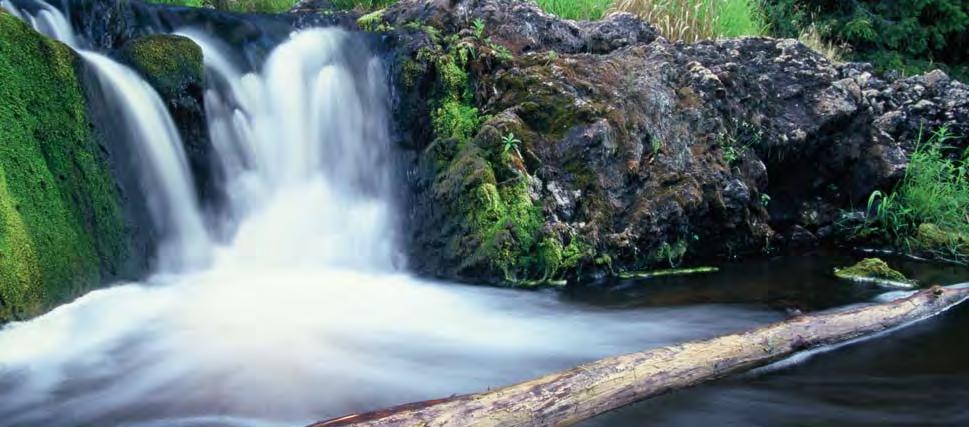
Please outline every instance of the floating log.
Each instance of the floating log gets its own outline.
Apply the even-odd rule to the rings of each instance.
[[[570,425],[632,403],[781,360],[801,351],[842,343],[907,325],[934,316],[969,298],[969,287],[940,287],[936,286],[903,299],[881,304],[875,304],[829,313],[800,316],[749,331],[603,359],[512,386],[480,393],[414,403],[367,413],[351,415],[317,423],[311,427],[380,426],[547,426]]]

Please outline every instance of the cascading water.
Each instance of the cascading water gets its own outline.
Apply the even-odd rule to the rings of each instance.
[[[223,244],[210,244],[198,210],[178,136],[159,98],[135,73],[94,52],[81,52],[104,87],[103,95],[127,127],[128,142],[143,159],[145,195],[168,240],[159,274],[144,281],[95,291],[34,320],[8,325],[0,331],[0,425],[291,426],[357,411],[478,390],[518,381],[594,358],[733,331],[779,319],[781,315],[765,308],[673,302],[674,308],[606,309],[557,294],[446,285],[417,280],[402,272],[396,260],[386,81],[381,64],[355,35],[333,28],[297,31],[258,65],[239,60],[225,43],[194,29],[180,30],[203,48],[209,84],[205,99],[210,135],[225,176],[229,218],[223,218]],[[49,5],[34,14],[17,12],[41,31],[79,47],[66,19]],[[714,299],[701,292],[696,301]],[[725,292],[718,282],[711,292]],[[769,292],[740,290],[745,295]],[[187,264],[205,268],[178,269]]]
[[[34,15],[21,11],[5,0],[4,7],[27,19],[36,30],[74,48],[97,76],[105,104],[122,119],[126,139],[136,154],[134,160],[140,173],[139,183],[144,194],[156,229],[161,235],[158,250],[158,268],[168,272],[202,267],[209,261],[211,247],[195,195],[194,186],[178,131],[164,104],[154,89],[132,70],[99,53],[82,49],[70,23],[61,11],[46,3],[38,1],[39,8]]]
[[[0,335],[0,424],[257,425],[294,425],[348,412],[508,383],[594,357],[714,333],[707,325],[719,317],[721,331],[774,318],[770,312],[743,315],[730,308],[710,308],[701,312],[676,309],[648,312],[583,312],[549,294],[448,286],[418,281],[400,272],[395,261],[387,114],[388,95],[382,66],[361,41],[339,29],[315,29],[294,33],[252,73],[221,42],[189,29],[181,31],[203,47],[210,87],[205,97],[211,137],[228,180],[232,235],[216,248],[210,268],[178,274],[167,271],[144,282],[96,291],[32,321],[8,325]],[[123,70],[85,53],[101,78],[117,83],[104,95],[117,98],[119,108],[132,109],[121,116],[133,130],[131,144],[150,144],[142,154],[151,156],[157,180],[181,189],[187,176],[181,156],[160,156],[147,150],[171,148],[177,141],[162,118],[149,126],[142,109],[154,109],[159,104]],[[150,128],[152,138],[137,138],[136,131]],[[195,249],[192,244],[173,246],[187,252]]]

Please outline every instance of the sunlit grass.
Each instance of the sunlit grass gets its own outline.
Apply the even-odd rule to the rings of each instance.
[[[725,37],[755,36],[764,34],[767,27],[760,0],[618,0],[611,10],[632,13],[656,26],[663,35],[670,40],[690,42]]]
[[[565,19],[582,20],[597,20],[602,18],[612,5],[613,0],[537,0],[540,7],[545,11]]]

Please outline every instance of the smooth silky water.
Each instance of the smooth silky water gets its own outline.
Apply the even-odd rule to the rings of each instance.
[[[853,260],[833,257],[802,257],[729,265],[718,274],[644,281],[617,281],[562,291],[520,291],[435,282],[410,276],[396,244],[400,209],[394,202],[395,178],[388,115],[389,90],[382,64],[357,36],[337,29],[313,29],[295,33],[255,65],[217,39],[189,27],[177,32],[198,42],[205,55],[208,85],[205,102],[212,142],[224,175],[227,209],[207,222],[199,210],[178,137],[156,93],[131,70],[95,52],[81,51],[102,86],[104,102],[121,110],[136,161],[145,171],[141,183],[156,200],[148,200],[155,226],[165,232],[157,272],[142,283],[122,284],[90,293],[39,318],[6,326],[0,333],[0,425],[289,426],[390,405],[499,387],[602,357],[741,330],[784,319],[786,309],[823,310],[876,299],[884,291],[841,283],[830,277],[831,268]],[[895,335],[814,357],[798,365],[741,377],[641,404],[590,421],[590,425],[680,424],[764,425],[936,420],[969,423],[964,410],[952,409],[965,394],[964,377],[966,310],[958,310]],[[51,6],[16,13],[48,35],[82,49],[66,18]],[[902,268],[926,282],[955,283],[969,276],[963,269],[907,263]],[[946,393],[931,403],[924,396]]]

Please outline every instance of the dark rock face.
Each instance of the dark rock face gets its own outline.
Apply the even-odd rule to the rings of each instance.
[[[686,260],[691,262],[761,253],[780,247],[808,247],[836,237],[833,224],[845,209],[863,205],[872,190],[892,186],[902,174],[920,125],[930,129],[947,124],[960,135],[967,135],[967,87],[937,72],[898,81],[882,80],[865,64],[835,64],[793,40],[751,38],[676,45],[657,37],[654,29],[629,15],[617,14],[595,24],[557,20],[528,3],[505,0],[429,1],[405,0],[382,13],[393,45],[390,56],[397,86],[396,111],[402,146],[416,152],[410,219],[412,265],[424,273],[463,280],[524,283],[645,268]]]

